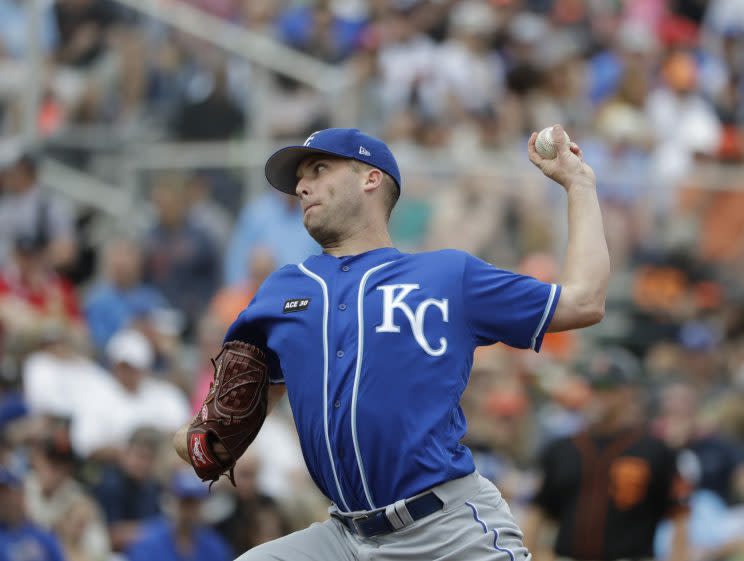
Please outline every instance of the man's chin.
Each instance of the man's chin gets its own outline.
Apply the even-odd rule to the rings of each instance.
[[[303,218],[303,223],[305,228],[311,236],[315,237],[313,233],[319,229],[319,221],[315,217],[311,217],[305,214]]]
[[[323,247],[326,247],[332,244],[337,237],[335,233],[328,229],[325,225],[319,224],[317,220],[305,220],[304,222],[306,230],[309,234],[317,243]]]

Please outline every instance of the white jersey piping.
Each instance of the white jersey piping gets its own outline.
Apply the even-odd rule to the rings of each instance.
[[[322,278],[305,267],[303,263],[297,266],[303,273],[317,282],[321,287],[323,295],[323,402],[324,432],[327,450],[336,487],[346,512],[350,510],[344,497],[338,477],[332,452],[330,441],[328,426],[328,377],[329,371],[328,348],[328,328],[329,306],[328,290],[327,285]]]
[[[351,425],[354,450],[365,495],[366,499],[369,504],[371,509],[377,508],[372,499],[367,480],[357,434],[357,404],[358,390],[360,379],[364,346],[364,311],[363,302],[365,286],[370,276],[378,270],[393,262],[389,261],[369,269],[363,276],[359,284],[357,303],[358,335],[357,355],[351,406]]]

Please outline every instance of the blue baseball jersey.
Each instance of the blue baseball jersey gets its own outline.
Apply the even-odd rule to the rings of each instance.
[[[269,277],[226,334],[225,341],[236,339],[267,347],[270,356],[270,382],[285,384],[307,467],[317,486],[343,511],[367,510],[382,507],[454,478],[471,474],[475,468],[470,451],[460,442],[467,428],[459,402],[469,378],[475,347],[498,342],[538,351],[559,299],[560,287],[496,268],[464,252],[452,250],[407,254],[392,248],[382,248],[358,255],[340,258],[325,254],[310,257],[303,264],[285,266]]]

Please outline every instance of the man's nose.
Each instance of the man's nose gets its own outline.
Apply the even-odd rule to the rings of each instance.
[[[297,196],[301,197],[309,194],[309,181],[305,178],[300,178],[297,182],[295,192]]]

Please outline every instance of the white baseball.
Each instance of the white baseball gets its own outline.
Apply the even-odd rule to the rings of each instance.
[[[545,159],[554,159],[557,155],[556,148],[553,136],[553,127],[546,127],[540,131],[535,143],[535,149],[540,156]],[[570,139],[565,131],[563,131],[567,145],[570,141]]]

